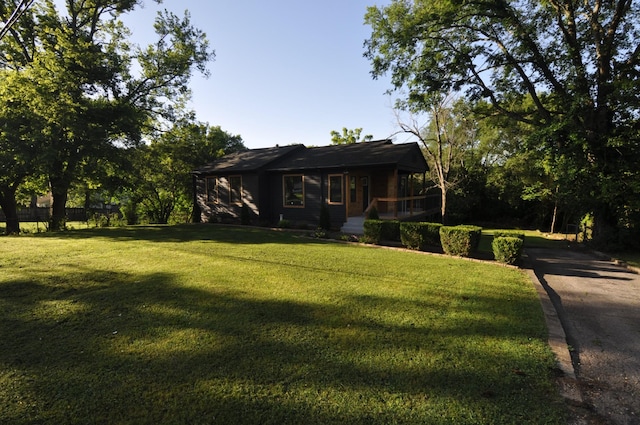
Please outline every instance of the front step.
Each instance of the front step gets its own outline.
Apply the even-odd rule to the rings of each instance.
[[[342,226],[341,231],[342,233],[347,234],[362,235],[364,232],[364,226],[365,216],[355,216],[348,218],[346,223]]]

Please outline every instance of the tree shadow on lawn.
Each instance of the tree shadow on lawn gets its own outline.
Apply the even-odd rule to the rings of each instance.
[[[99,270],[79,270],[76,274],[10,281],[0,284],[1,325],[0,330],[0,405],[3,423],[147,423],[322,424],[452,423],[558,421],[558,411],[548,407],[558,400],[541,375],[549,374],[548,367],[509,348],[512,342],[537,348],[529,329],[489,324],[496,301],[479,295],[474,302],[463,299],[455,308],[476,320],[429,321],[429,315],[449,314],[430,302],[370,296],[348,296],[325,305],[278,299],[255,299],[247,292],[184,287],[170,274],[137,275]],[[414,320],[404,323],[384,319],[386,315],[405,311]],[[514,298],[509,302],[529,304],[530,300]],[[446,323],[430,329],[429,323]],[[488,331],[490,343],[482,345]]]
[[[118,241],[131,241],[138,240],[162,243],[166,241],[170,243],[213,240],[223,242],[242,244],[257,244],[280,243],[286,244],[315,243],[327,243],[329,240],[306,237],[313,231],[295,231],[245,226],[239,226],[212,224],[184,224],[182,225],[141,225],[121,227],[79,229],[60,232],[40,233],[38,237],[63,237],[67,239],[76,238],[80,239],[100,237]]]

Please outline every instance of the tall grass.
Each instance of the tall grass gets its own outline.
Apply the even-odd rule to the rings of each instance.
[[[325,242],[279,232],[205,225],[77,230],[64,233],[0,238],[0,422],[8,424],[57,423],[182,424],[186,423],[263,424],[485,424],[564,423],[564,411],[552,381],[553,357],[546,343],[546,329],[535,291],[524,275],[512,269],[460,260],[360,246]]]

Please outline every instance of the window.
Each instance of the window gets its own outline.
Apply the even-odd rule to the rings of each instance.
[[[218,177],[207,177],[206,180],[207,199],[207,203],[217,203],[219,198],[218,197]]]
[[[339,174],[340,175],[329,175],[329,204],[343,204],[343,175]]]
[[[229,188],[230,204],[242,204],[242,176],[229,176]]]
[[[350,176],[349,182],[350,192],[350,202],[354,204],[357,200],[356,182],[357,182],[356,176]]]
[[[304,193],[304,179],[303,175],[283,175],[283,205],[289,207],[304,207],[305,194]]]

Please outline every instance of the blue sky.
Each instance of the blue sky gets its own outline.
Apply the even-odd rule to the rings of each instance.
[[[142,44],[152,41],[152,23],[159,6],[181,15],[186,8],[190,11],[193,24],[205,32],[217,56],[210,66],[211,76],[207,79],[196,76],[192,82],[193,99],[190,107],[196,111],[198,120],[219,126],[225,131],[242,136],[247,147],[255,148],[296,143],[318,146],[330,144],[330,130],[362,127],[364,134],[371,134],[376,139],[386,138],[397,131],[392,107],[393,99],[384,93],[391,86],[387,78],[375,81],[370,76],[370,64],[363,56],[363,41],[370,36],[370,28],[363,24],[367,6],[388,4],[382,0],[333,0],[315,1],[293,0],[189,0],[183,1],[167,0],[160,6],[147,0],[144,8],[136,11],[125,19],[133,32],[133,40]]]

